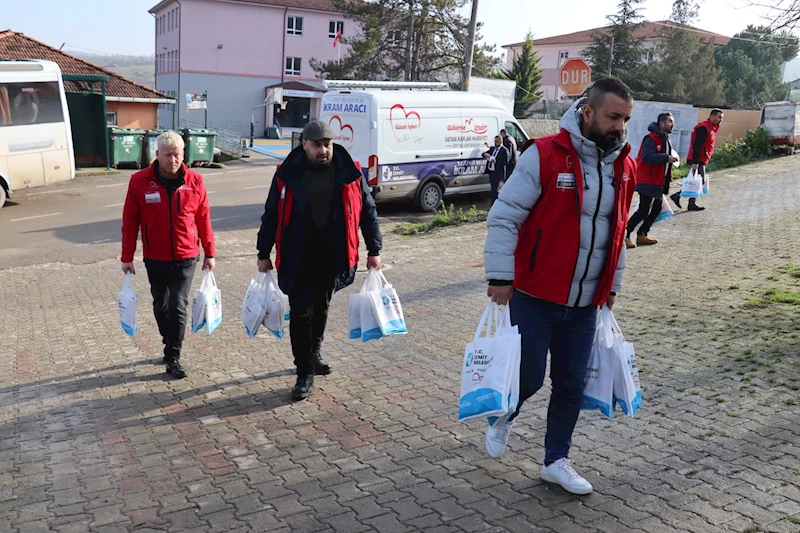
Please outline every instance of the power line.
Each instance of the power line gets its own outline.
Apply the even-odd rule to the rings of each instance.
[[[688,26],[671,24],[667,24],[659,22],[650,22],[650,24],[661,26],[675,30],[690,31],[704,36],[712,32],[702,30]],[[761,44],[767,44],[779,46],[787,46],[789,42],[778,42],[754,39],[735,37],[727,37],[732,40],[737,40]],[[748,33],[754,35],[760,35],[765,37],[769,37],[781,39],[791,39],[791,37],[781,36],[777,36],[773,34],[750,32],[745,31],[744,33]],[[719,35],[723,38],[728,36]]]

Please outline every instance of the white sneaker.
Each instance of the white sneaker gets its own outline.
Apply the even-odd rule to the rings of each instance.
[[[566,458],[562,458],[554,462],[548,466],[542,465],[541,472],[541,477],[544,481],[561,485],[567,491],[574,494],[583,495],[590,494],[593,490],[592,485],[576,472],[571,465],[572,461]],[[488,448],[488,435],[487,433],[487,450]]]
[[[513,424],[513,421],[508,421],[498,427],[495,427],[490,425],[486,433],[485,442],[487,453],[493,458],[498,458],[503,454],[506,447]]]

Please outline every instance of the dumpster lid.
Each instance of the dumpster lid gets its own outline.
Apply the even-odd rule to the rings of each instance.
[[[214,131],[200,128],[201,129],[187,128],[188,129],[183,129],[184,135],[200,135],[215,136],[218,134]]]
[[[114,134],[125,135],[135,135],[137,134],[142,135],[146,134],[144,130],[136,128],[129,128],[109,127],[109,132]]]

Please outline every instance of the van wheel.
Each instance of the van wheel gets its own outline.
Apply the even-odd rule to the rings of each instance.
[[[6,201],[7,197],[7,193],[5,189],[1,184],[0,186],[0,208],[2,208]]]
[[[443,192],[441,186],[435,181],[432,180],[427,182],[418,190],[417,197],[417,205],[425,212],[431,212],[438,208],[442,202],[443,198]]]

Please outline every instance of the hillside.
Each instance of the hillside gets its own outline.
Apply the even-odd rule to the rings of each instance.
[[[155,87],[155,59],[151,56],[122,55],[108,54],[95,54],[84,52],[73,51],[69,50],[68,52],[73,55],[81,58],[94,64],[107,69],[144,85],[151,87]]]

